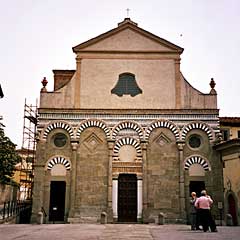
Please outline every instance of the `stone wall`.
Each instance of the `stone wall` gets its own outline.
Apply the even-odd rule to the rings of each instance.
[[[76,187],[77,189],[75,203],[75,207],[76,211],[75,216],[79,216],[81,220],[82,219],[86,218],[89,220],[93,219],[99,221],[101,212],[107,211],[108,181],[108,174],[109,162],[108,147],[105,134],[101,129],[97,128],[89,128],[82,133],[80,139],[80,145],[77,152],[78,155],[77,160],[77,166]]]
[[[157,217],[160,212],[162,212],[166,215],[168,219],[175,219],[179,218],[179,162],[178,151],[176,145],[176,141],[175,137],[171,131],[167,129],[162,128],[158,128],[151,133],[147,150],[147,167],[148,171],[147,182],[148,187],[147,191],[148,195],[148,207],[149,221]]]

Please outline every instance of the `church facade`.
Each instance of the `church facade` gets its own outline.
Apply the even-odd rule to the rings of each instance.
[[[191,190],[198,193],[203,189],[207,189],[214,199],[214,207],[217,216],[217,207],[223,200],[222,164],[219,156],[212,146],[218,141],[219,127],[219,112],[217,108],[217,96],[212,78],[210,94],[204,94],[192,87],[186,80],[180,70],[180,57],[183,52],[182,48],[143,29],[127,17],[115,28],[73,48],[76,58],[76,70],[54,70],[54,91],[50,92],[46,90],[47,80],[42,80],[43,86],[40,95],[40,106],[38,110],[38,137],[34,178],[32,222],[38,221],[38,213],[44,210],[47,214],[46,222],[68,222],[72,223],[99,222],[103,214],[109,222],[141,222],[146,223],[155,222],[160,212],[164,214],[167,222],[186,222],[189,214],[189,199]]]

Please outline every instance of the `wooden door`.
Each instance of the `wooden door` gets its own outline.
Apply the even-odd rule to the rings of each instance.
[[[65,198],[66,186],[66,182],[64,181],[51,181],[50,190],[50,200],[49,217],[49,221],[64,221],[65,205]]]
[[[118,221],[121,222],[136,222],[137,220],[137,176],[134,174],[120,174],[118,180]]]

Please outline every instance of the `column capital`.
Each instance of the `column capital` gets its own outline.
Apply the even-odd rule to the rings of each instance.
[[[181,60],[181,58],[177,58],[176,60],[175,58],[175,64],[180,64]]]
[[[142,150],[146,150],[147,146],[147,141],[145,140],[141,140],[140,145],[141,143]]]
[[[112,150],[115,142],[116,141],[111,139],[109,140],[108,141],[108,146],[109,150]]]
[[[183,146],[184,148],[185,142],[183,141],[177,141],[177,146],[179,151],[183,151]]]
[[[71,146],[73,151],[76,151],[79,143],[79,140],[74,139],[72,140],[71,141]]]
[[[82,59],[82,57],[77,56],[76,58],[76,62],[79,63],[81,63]]]

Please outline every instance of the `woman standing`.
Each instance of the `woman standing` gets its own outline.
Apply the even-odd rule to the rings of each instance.
[[[195,206],[195,203],[197,199],[196,192],[192,192],[191,194],[190,205],[190,216],[191,226],[191,230],[197,230],[199,229],[197,218],[197,210]]]

